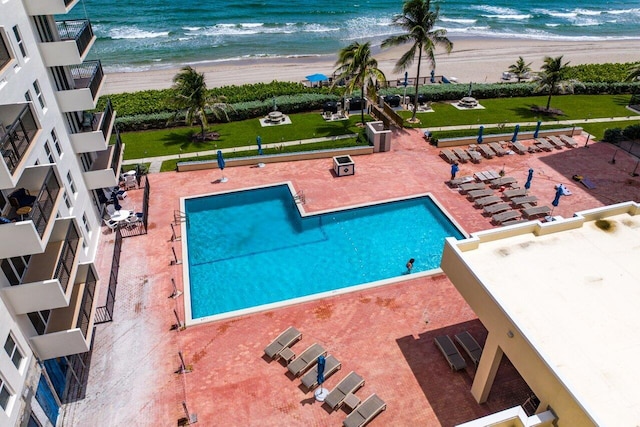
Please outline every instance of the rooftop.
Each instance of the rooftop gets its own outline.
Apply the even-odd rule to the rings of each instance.
[[[224,169],[229,182],[219,184],[220,170],[150,174],[151,196],[149,234],[124,239],[113,322],[97,326],[91,370],[85,399],[66,406],[65,425],[172,425],[184,415],[183,400],[202,425],[295,425],[303,423],[320,426],[340,424],[346,415],[342,409],[332,414],[313,400],[313,393],[301,390],[299,380],[290,378],[284,365],[263,359],[263,348],[286,327],[294,324],[304,336],[292,349],[297,353],[317,341],[342,362],[342,369],[325,382],[329,390],[352,369],[364,377],[366,384],[357,394],[362,400],[375,391],[387,404],[387,409],[371,425],[407,425],[450,426],[523,403],[530,391],[508,360],[502,364],[487,403],[478,406],[469,391],[475,371],[471,362],[465,371],[452,372],[432,341],[435,336],[469,330],[482,345],[487,332],[444,274],[411,276],[412,280],[240,317],[191,327],[179,332],[169,329],[184,312],[183,297],[170,299],[172,277],[181,289],[181,266],[170,265],[172,247],[180,254],[180,242],[171,242],[171,227],[180,197],[288,181],[305,193],[307,213],[317,211],[430,192],[469,234],[494,227],[469,200],[444,183],[449,177],[449,165],[438,156],[439,150],[427,144],[417,129],[394,132],[391,152],[355,157],[356,175],[336,178],[332,173],[332,159],[324,159]],[[630,176],[636,160],[620,151],[614,164],[609,164],[616,147],[603,143],[591,143],[583,149],[584,137],[579,148],[487,159],[478,164],[461,164],[460,176],[488,169],[503,170],[523,185],[530,167],[535,171],[530,193],[537,196],[542,204],[550,204],[555,194],[554,184],[564,183],[573,194],[563,197],[553,216],[571,217],[575,212],[629,200],[640,200],[640,180]],[[106,293],[114,236],[104,229],[98,266],[102,281],[101,292]],[[576,173],[587,177],[598,186],[591,191],[570,179]],[[194,372],[182,375],[173,373],[180,367],[179,350]],[[142,190],[130,191],[126,203],[141,206]]]

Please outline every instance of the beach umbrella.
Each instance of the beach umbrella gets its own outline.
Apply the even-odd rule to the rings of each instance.
[[[256,140],[258,148],[258,155],[263,155],[262,146],[261,136],[257,136]]]
[[[553,214],[553,210],[559,205],[560,197],[564,194],[562,185],[558,185],[556,189],[556,192],[554,200],[552,201],[552,205],[553,207],[551,212],[549,216],[551,217]]]
[[[435,71],[436,70],[432,69],[430,75],[431,75],[430,80],[431,83],[435,83],[436,82],[435,77]]]
[[[405,71],[404,78],[403,86],[406,88],[408,84],[408,73],[409,72]]]
[[[327,81],[329,79],[326,75],[319,73],[315,73],[317,74],[314,74],[307,76],[306,77],[307,80],[312,83],[315,83],[323,81]]]
[[[122,207],[119,203],[118,199],[118,195],[117,190],[114,190],[111,195],[114,207],[116,211],[118,211],[122,209]]]
[[[484,126],[480,126],[479,129],[477,140],[477,141],[480,145],[483,141],[483,134]]]
[[[224,175],[223,171],[225,167],[225,162],[222,151],[218,149],[217,154],[217,160],[218,166],[220,169],[222,173],[222,177],[219,182],[226,182],[229,180]]]
[[[541,121],[538,121],[536,127],[535,132],[534,130],[533,138],[538,138],[540,128],[541,124]]]
[[[512,138],[511,141],[512,142],[516,142],[518,134],[520,127],[518,123],[515,127],[514,133]]]
[[[530,188],[532,179],[534,171],[531,167],[528,172],[528,175],[527,180],[524,186],[524,188],[528,190]]]
[[[469,83],[468,97],[471,97],[472,95],[472,82]]]
[[[319,387],[314,394],[317,401],[324,401],[328,392],[328,390],[322,387],[325,379],[324,374],[326,361],[324,355],[319,355],[317,363],[317,380]]]

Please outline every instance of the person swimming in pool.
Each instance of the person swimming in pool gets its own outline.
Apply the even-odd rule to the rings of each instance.
[[[413,266],[414,262],[415,262],[414,258],[412,258],[406,263],[407,273],[411,273]]]

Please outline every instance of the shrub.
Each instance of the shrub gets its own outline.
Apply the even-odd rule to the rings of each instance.
[[[628,126],[622,130],[622,134],[626,139],[633,140],[640,140],[640,124],[636,124]]]
[[[603,141],[611,143],[619,143],[623,138],[622,129],[618,128],[611,128],[605,130],[603,138]]]

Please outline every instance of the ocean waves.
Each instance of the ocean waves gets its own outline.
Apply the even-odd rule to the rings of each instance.
[[[333,54],[352,41],[371,41],[375,46],[390,35],[399,34],[400,30],[392,25],[393,17],[401,11],[401,4],[396,0],[352,0],[349,4],[325,0],[291,0],[285,5],[275,0],[253,0],[249,3],[236,0],[221,2],[206,0],[185,8],[171,0],[150,0],[136,5],[114,0],[85,0],[86,9],[98,39],[92,53],[102,59],[108,70],[169,66],[185,62],[216,61],[252,57],[286,57]],[[606,3],[584,0],[578,6],[574,2],[555,0],[524,0],[518,3],[496,0],[489,4],[471,0],[434,0],[440,8],[439,28],[445,28],[451,36],[521,38],[559,40],[610,40],[639,39],[640,9],[636,0],[623,0]],[[84,9],[76,7],[68,18],[85,18]]]

